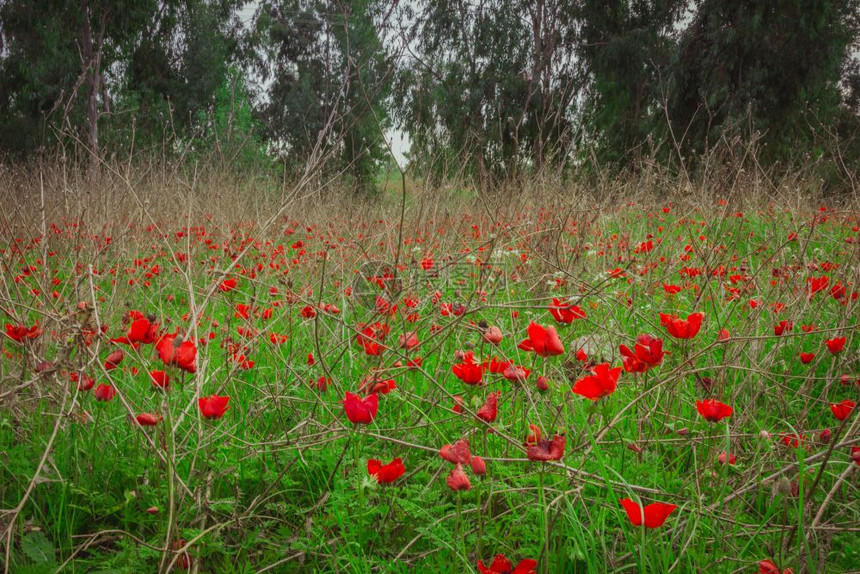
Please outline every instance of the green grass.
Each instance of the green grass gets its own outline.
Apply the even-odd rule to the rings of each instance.
[[[21,345],[6,338],[0,375],[0,507],[11,510],[2,521],[10,572],[154,572],[182,568],[172,544],[182,539],[199,572],[469,572],[502,552],[514,561],[534,557],[539,572],[753,572],[763,558],[800,571],[846,572],[858,565],[857,469],[849,445],[860,443],[856,412],[841,424],[827,405],[858,397],[859,384],[840,385],[841,374],[860,376],[857,330],[857,216],[851,212],[750,208],[737,218],[735,206],[675,207],[667,213],[650,201],[577,218],[572,210],[534,206],[495,213],[457,205],[429,220],[416,201],[407,211],[404,227],[397,314],[385,317],[346,287],[373,293],[374,287],[355,279],[362,261],[395,259],[400,222],[387,211],[306,221],[295,211],[284,225],[265,229],[231,220],[183,219],[159,221],[165,236],[138,224],[74,229],[61,220],[40,244],[8,233],[2,255],[6,272],[0,299],[9,323],[40,324],[42,335]],[[594,404],[569,390],[588,370],[573,355],[587,341],[595,361],[621,365],[618,344],[630,346],[641,332],[661,337],[670,355],[645,375],[624,372],[614,394]],[[199,311],[197,373],[192,376],[163,365],[151,344],[135,349],[108,340],[125,334],[129,309],[152,314],[165,332],[188,329],[192,298]],[[477,358],[506,357],[533,371],[524,384],[485,374],[485,386],[467,387],[450,372],[460,349],[473,349]],[[371,372],[396,381],[372,424],[358,429],[345,418],[341,401]],[[439,456],[439,448],[464,436],[487,462],[487,477],[470,476],[472,490],[452,493],[444,480],[453,466]],[[522,447],[530,425],[566,432],[567,446],[561,463],[530,462]],[[530,321],[558,327],[566,354],[545,359],[518,349]],[[660,529],[634,527],[617,501],[624,498],[679,506]],[[700,333],[690,341],[674,340],[659,323],[659,312],[685,316],[695,310],[707,315]],[[360,323],[388,323],[387,351],[368,357],[355,341]],[[366,460],[402,457],[407,473],[392,485],[380,485],[367,473]],[[489,425],[450,409],[457,394],[473,413],[493,391],[502,391],[497,420]],[[119,396],[103,404],[68,380],[74,370],[115,386]],[[553,297],[570,298],[584,309],[588,318],[557,326],[547,308]],[[695,402],[711,396],[733,406],[733,417],[711,424],[697,414]],[[230,396],[230,407],[220,421],[201,418],[196,399],[215,393]],[[497,350],[481,340],[478,322],[499,326],[505,335]],[[154,391],[146,372],[167,369],[173,380],[167,393]],[[438,291],[441,302],[465,304],[465,315],[444,317],[430,298]],[[226,268],[239,288],[205,299]],[[304,305],[336,304],[341,313],[301,317]],[[398,348],[397,338],[416,330],[422,345],[410,353]],[[102,361],[117,346],[127,353],[119,368],[106,372]],[[132,417],[146,411],[164,416],[154,428],[138,427]],[[806,279],[827,275],[829,288],[809,298]],[[832,356],[823,341],[839,334],[848,338],[842,354]],[[806,436],[799,449],[782,445],[780,432]],[[405,295],[419,299],[414,323],[403,312]],[[794,330],[777,338],[772,327],[782,319],[794,321]],[[229,360],[234,350],[255,362],[248,370]],[[251,320],[233,317],[237,303],[252,305]],[[439,276],[421,270],[423,257],[434,257]],[[551,389],[541,394],[534,384],[540,373],[549,377]],[[842,302],[828,294],[838,280],[847,287]],[[417,355],[424,359],[420,370],[396,367]],[[734,467],[716,462],[721,451],[738,455]],[[633,253],[650,234],[656,242],[651,252]],[[109,328],[86,345],[84,331]],[[665,293],[664,282],[685,287],[676,296]],[[813,363],[801,364],[798,352],[815,351]],[[270,343],[269,333],[288,335],[283,345]],[[829,445],[817,439],[825,427],[833,432]],[[324,392],[313,383],[322,376],[332,380]],[[720,328],[730,331],[729,342],[716,342]],[[232,255],[252,246],[231,270]],[[626,269],[626,278],[609,277],[614,268]],[[687,267],[703,271],[698,277],[681,275]],[[43,360],[51,363],[47,373],[34,372]],[[109,247],[90,236],[113,236]],[[468,254],[490,266],[464,263]],[[79,300],[99,312],[78,311]]]

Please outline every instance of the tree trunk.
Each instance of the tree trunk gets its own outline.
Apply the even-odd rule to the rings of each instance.
[[[83,64],[87,77],[87,143],[90,161],[89,165],[91,174],[96,174],[99,169],[100,154],[98,124],[99,115],[98,98],[101,88],[101,62],[103,50],[104,28],[107,15],[103,15],[101,28],[98,37],[94,39],[91,25],[92,13],[85,0],[82,4],[83,21],[82,38],[82,52]]]

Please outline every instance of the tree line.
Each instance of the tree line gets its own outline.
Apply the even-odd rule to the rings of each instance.
[[[95,170],[102,159],[146,154],[183,158],[219,150],[234,167],[275,165],[298,170],[311,157],[327,157],[326,167],[343,176],[357,189],[371,189],[390,152],[385,137],[394,128],[411,138],[410,167],[429,179],[465,175],[482,187],[551,169],[634,168],[643,158],[686,171],[717,150],[755,144],[759,161],[792,166],[835,151],[845,166],[860,167],[860,3],[852,0],[363,0],[2,0],[0,4],[0,155],[7,162],[58,151]]]

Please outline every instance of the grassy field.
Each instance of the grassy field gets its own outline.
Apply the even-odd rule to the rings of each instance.
[[[370,203],[288,193],[261,194],[191,186],[144,193],[118,188],[98,199],[53,192],[24,195],[3,215],[1,305],[6,320],[0,375],[0,555],[7,572],[504,572],[526,559],[515,572],[845,572],[860,569],[860,418],[853,407],[860,391],[859,241],[857,205],[792,196],[764,199],[645,193],[602,200],[581,189],[534,192],[515,200],[480,199],[463,190],[419,191]]]

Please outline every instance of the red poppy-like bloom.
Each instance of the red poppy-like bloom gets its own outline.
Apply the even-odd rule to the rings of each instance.
[[[609,363],[602,363],[594,366],[592,370],[594,374],[582,378],[576,381],[572,389],[573,393],[580,395],[591,400],[596,400],[609,395],[615,391],[622,367],[610,368]]]
[[[820,277],[811,277],[807,278],[807,294],[808,298],[812,298],[813,295],[827,288],[829,284],[829,276],[822,276]]]
[[[478,569],[481,574],[535,574],[535,568],[537,565],[537,561],[532,559],[522,559],[515,568],[511,561],[502,554],[498,554],[494,559],[489,567],[485,566],[481,560],[476,561]]]
[[[146,317],[134,319],[127,331],[126,338],[130,344],[152,344],[157,340],[158,334],[159,324],[150,322]]]
[[[221,282],[218,287],[221,292],[229,292],[233,290],[237,287],[237,280],[233,278],[228,278]]]
[[[164,364],[169,366],[173,365],[191,374],[196,373],[196,363],[197,349],[195,344],[191,341],[185,341],[177,334],[163,335],[156,344],[155,348]]]
[[[703,401],[696,401],[696,408],[700,415],[710,422],[717,422],[722,419],[731,416],[733,412],[733,408],[715,399],[707,399]]]
[[[378,410],[378,395],[373,393],[362,399],[360,396],[347,392],[344,402],[344,410],[349,421],[355,424],[370,424],[376,415]]]
[[[552,440],[546,439],[541,437],[540,429],[534,425],[530,425],[531,432],[527,440],[527,458],[532,461],[551,461],[560,460],[564,454],[566,439],[564,434],[555,434]]]
[[[803,364],[807,364],[811,363],[814,359],[815,358],[815,354],[814,353],[804,352],[800,352],[799,355],[800,359]]]
[[[844,348],[846,341],[846,337],[835,337],[825,341],[827,347],[830,352],[835,355],[840,353]]]
[[[497,416],[498,406],[498,397],[502,394],[498,391],[489,394],[485,402],[476,413],[477,418],[489,423],[494,422]]]
[[[364,395],[368,395],[373,393],[386,394],[397,388],[396,383],[393,379],[382,380],[377,374],[370,374],[362,381],[359,387],[359,391]]]
[[[846,374],[840,375],[840,384],[844,386],[851,386],[852,382],[856,383],[859,388],[860,386],[860,378],[855,378],[854,376]]]
[[[529,338],[522,341],[518,346],[523,351],[534,352],[538,355],[544,357],[559,355],[564,353],[564,348],[560,338],[554,327],[550,326],[545,328],[533,322],[529,324],[527,331]]]
[[[452,373],[456,376],[464,383],[470,385],[476,385],[482,382],[483,366],[474,361],[473,352],[467,353],[463,362],[452,366]]]
[[[503,360],[498,359],[497,357],[493,357],[489,362],[485,361],[482,365],[484,370],[488,370],[492,374],[503,374],[506,369],[512,364],[511,361]]]
[[[140,426],[156,426],[157,424],[162,418],[160,415],[153,413],[142,413],[136,416],[136,420]]]
[[[845,399],[839,403],[834,404],[830,404],[830,408],[836,418],[840,421],[844,421],[851,413],[855,407],[855,402],[849,399]]]
[[[736,455],[727,453],[726,451],[722,451],[718,456],[718,462],[724,464],[728,463],[730,465],[735,465],[736,461]]]
[[[783,320],[779,323],[774,325],[774,334],[777,336],[781,336],[784,332],[793,330],[793,322],[791,321]]]
[[[580,307],[557,298],[553,298],[553,304],[548,307],[551,314],[558,323],[569,324],[575,320],[584,318],[587,316]]]
[[[463,491],[471,489],[471,484],[460,463],[457,463],[454,469],[451,471],[446,479],[449,488],[455,491]]]
[[[36,324],[29,328],[22,324],[17,325],[7,324],[5,326],[6,335],[14,341],[20,343],[27,339],[36,339],[42,332],[37,322]]]
[[[116,368],[123,360],[125,355],[122,349],[116,349],[108,355],[105,361],[104,366],[106,370],[111,370]]]
[[[463,405],[463,400],[461,396],[454,396],[453,398],[454,404],[452,408],[452,411],[458,414],[462,414],[464,412]]]
[[[851,452],[852,459],[859,467],[860,465],[860,446],[852,446],[852,454]]]
[[[633,352],[623,344],[619,346],[625,371],[630,372],[644,372],[651,368],[659,365],[668,353],[662,350],[663,340],[652,336],[649,334],[643,334],[637,337]]]
[[[381,461],[374,459],[369,459],[367,463],[368,473],[376,478],[377,482],[381,484],[386,484],[394,482],[406,472],[401,458],[397,457],[387,464],[382,465]]]
[[[643,523],[643,514],[645,528],[658,528],[663,525],[668,517],[677,507],[677,505],[658,502],[646,505],[644,509],[637,503],[630,499],[622,499],[619,501],[625,510],[631,522],[634,526],[641,526]]]
[[[484,330],[482,334],[482,338],[487,342],[494,345],[498,345],[501,341],[503,337],[502,332],[500,328],[496,326],[491,326]]]
[[[771,560],[766,559],[762,560],[758,563],[759,574],[793,574],[793,569],[789,567],[782,570]]]
[[[797,448],[803,444],[807,436],[803,434],[798,435],[796,434],[780,433],[780,440],[785,446],[793,448]]]
[[[704,313],[691,313],[685,320],[675,316],[660,313],[660,319],[661,323],[673,337],[680,339],[692,339],[697,335],[701,327],[704,317]]]
[[[407,332],[400,336],[399,341],[399,346],[404,349],[411,350],[419,345],[419,340],[417,334],[414,332]]]
[[[94,387],[95,381],[94,379],[85,375],[73,372],[74,373],[70,373],[70,378],[72,382],[79,383],[77,387],[79,391],[88,391]]]
[[[218,419],[222,418],[228,408],[229,396],[218,396],[216,393],[208,397],[200,397],[198,400],[198,406],[203,417],[209,419]]]
[[[479,456],[473,456],[470,462],[471,467],[473,472],[476,476],[484,476],[486,473],[486,462]]]
[[[502,373],[503,377],[507,380],[512,381],[525,381],[529,376],[531,371],[522,366],[514,365],[513,363],[509,363]]]
[[[96,400],[106,402],[111,400],[115,397],[116,393],[116,389],[112,385],[103,383],[98,385],[93,392]]]
[[[316,316],[316,311],[310,306],[306,306],[301,309],[300,313],[302,317],[306,319],[313,318]]]
[[[637,357],[634,352],[624,345],[623,344],[619,346],[619,350],[622,356],[622,361],[624,370],[629,373],[643,373],[648,370],[648,366]]]
[[[169,377],[167,373],[163,371],[153,371],[149,373],[152,384],[155,388],[163,390],[167,390],[169,383]]]
[[[470,463],[472,457],[469,444],[465,439],[460,439],[452,444],[445,444],[440,450],[440,456],[444,459],[455,464],[466,464]]]

